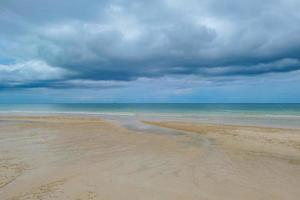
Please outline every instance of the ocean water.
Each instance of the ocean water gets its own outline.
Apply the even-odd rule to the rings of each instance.
[[[212,123],[247,124],[274,126],[285,127],[300,127],[300,104],[220,104],[188,103],[168,103],[164,104],[158,103],[153,104],[145,103],[124,103],[120,104],[116,103],[108,103],[106,104],[0,104],[0,113],[4,114],[31,113],[58,113],[81,114],[103,115],[112,116],[126,116],[137,117],[147,119],[185,119],[193,121],[210,122]]]
[[[194,103],[119,103],[112,103],[86,104],[81,104],[0,104],[0,112],[55,112],[88,113],[104,113],[127,114],[140,114],[144,113],[153,114],[188,115],[206,114],[211,115],[235,115],[239,114],[254,115],[283,115],[300,116],[300,104],[236,104],[223,104],[215,103],[217,104]]]

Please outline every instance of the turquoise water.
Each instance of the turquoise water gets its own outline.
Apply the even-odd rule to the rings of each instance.
[[[5,115],[8,113],[13,115],[18,114],[54,114],[58,113],[77,114],[87,114],[98,115],[107,118],[121,120],[123,124],[139,124],[140,121],[145,120],[186,120],[196,122],[231,124],[252,125],[280,127],[300,128],[300,104],[186,104],[183,103],[179,104],[0,104],[0,113]]]
[[[300,104],[187,104],[183,103],[177,104],[176,103],[172,104],[115,104],[110,104],[0,104],[0,112],[56,112],[79,113],[98,113],[103,114],[107,113],[114,114],[143,114],[147,113],[149,114],[182,115],[283,115],[300,116]]]

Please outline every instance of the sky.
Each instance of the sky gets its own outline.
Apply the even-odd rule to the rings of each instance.
[[[133,0],[4,0],[0,0],[0,103],[71,103],[152,102],[233,103],[237,102],[258,103],[295,103],[300,101],[300,0]]]

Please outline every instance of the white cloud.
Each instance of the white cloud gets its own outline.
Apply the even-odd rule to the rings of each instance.
[[[70,72],[64,69],[56,67],[50,66],[46,63],[42,61],[36,60],[31,60],[29,61],[12,64],[3,65],[2,63],[0,66],[0,84],[5,83],[11,85],[15,85],[36,81],[56,80],[62,78],[69,74],[70,74]]]

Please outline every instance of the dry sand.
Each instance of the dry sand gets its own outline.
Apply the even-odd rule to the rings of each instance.
[[[42,117],[25,116],[21,117],[1,116],[0,121],[0,199],[8,200],[64,199],[68,200],[117,199],[152,199],[181,199],[185,200],[192,199],[202,200],[228,199],[232,200],[237,199],[260,199],[264,200],[271,199],[298,200],[300,196],[300,129],[291,129],[266,128],[226,125],[199,124],[184,122],[169,121],[159,122],[143,122],[146,124],[167,130],[169,134],[147,131],[128,130],[115,121],[89,117],[69,116],[46,116]]]

